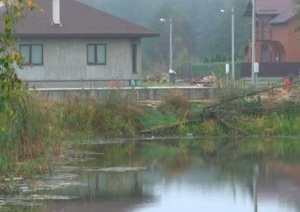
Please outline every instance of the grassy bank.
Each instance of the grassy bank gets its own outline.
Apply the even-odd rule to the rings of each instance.
[[[262,99],[258,96],[251,97],[251,101],[239,98],[228,101],[228,94],[220,95],[219,99],[212,106],[199,103],[191,103],[177,91],[169,92],[162,103],[158,105],[142,105],[136,102],[122,97],[116,93],[104,101],[93,99],[81,99],[77,97],[71,98],[66,102],[59,102],[43,101],[36,93],[19,92],[10,94],[9,101],[2,101],[1,109],[0,134],[0,175],[2,179],[26,176],[48,171],[54,156],[63,155],[63,140],[79,141],[94,138],[132,138],[141,136],[141,132],[148,132],[142,136],[155,137],[159,136],[194,137],[218,137],[227,138],[218,140],[208,139],[197,142],[191,139],[180,142],[176,144],[179,149],[193,149],[199,151],[202,155],[215,156],[232,151],[236,152],[240,155],[262,155],[280,157],[293,155],[293,157],[300,156],[300,144],[297,139],[290,142],[276,142],[271,138],[283,136],[299,136],[300,114],[300,105],[299,101],[285,100],[275,102]],[[14,187],[9,183],[1,184],[1,190],[5,190]],[[244,142],[246,137],[254,137],[252,142]]]

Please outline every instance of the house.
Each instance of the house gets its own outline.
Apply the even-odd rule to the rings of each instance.
[[[37,9],[28,14],[25,18],[16,28],[17,36],[16,42],[20,51],[24,58],[24,67],[16,71],[20,79],[28,84],[29,87],[42,88],[58,88],[107,87],[113,82],[120,83],[125,86],[131,81],[141,79],[141,39],[147,37],[152,37],[159,36],[159,34],[151,30],[83,4],[73,0],[35,0],[41,10]]]
[[[296,30],[300,25],[300,22],[295,13],[296,6],[293,0],[256,0],[256,6],[255,10],[256,14],[256,38],[255,42],[256,62],[263,63],[278,63],[282,62],[287,63],[300,62],[300,32]],[[252,42],[250,38],[246,51],[246,58],[247,62],[252,62],[251,54],[252,50],[251,45]],[[251,16],[252,12],[252,0],[249,3],[246,9],[245,16]]]

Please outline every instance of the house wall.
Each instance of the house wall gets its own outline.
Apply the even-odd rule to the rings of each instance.
[[[265,35],[270,35],[270,41],[279,41],[285,50],[285,54],[281,55],[280,62],[300,62],[300,32],[295,30],[300,24],[299,20],[296,18],[291,18],[287,23],[283,24],[270,25],[270,33],[267,29]],[[261,62],[262,58],[262,48],[268,40],[268,36],[262,37],[264,27],[262,25],[263,20],[267,21],[267,18],[264,16],[262,16],[257,27],[256,36],[256,61]],[[248,44],[248,50],[246,54],[246,61],[251,63],[251,38]],[[275,52],[270,51],[270,59],[273,63],[273,58],[277,55],[271,55]]]
[[[293,18],[285,24],[272,25],[272,40],[279,41],[283,46],[286,52],[285,57],[280,61],[287,62],[300,62],[300,33],[295,31],[295,30],[300,23],[299,22],[296,18]]]
[[[245,58],[246,57],[245,61],[246,59],[246,62],[252,62],[252,40],[250,39],[249,38],[247,51],[246,54]],[[261,44],[259,43],[261,42],[256,41],[255,44],[255,61],[258,61],[256,62],[260,61],[261,55],[260,51],[259,49]]]
[[[298,28],[300,24],[299,20],[298,18],[294,18],[289,22],[288,27],[288,39],[287,49],[289,50],[287,56],[289,60],[288,62],[300,62],[300,32],[295,30]]]
[[[18,76],[30,86],[28,87],[49,88],[53,87],[57,88],[62,87],[98,87],[107,86],[113,81],[118,81],[126,84],[132,79],[141,79],[141,62],[140,39],[137,39],[133,41],[129,39],[91,39],[87,38],[77,39],[73,38],[41,39],[19,39],[17,44],[43,44],[43,66],[26,66],[21,70],[17,70]],[[106,65],[87,65],[87,44],[106,44]],[[137,74],[133,74],[132,71],[131,46],[132,42],[137,43]]]

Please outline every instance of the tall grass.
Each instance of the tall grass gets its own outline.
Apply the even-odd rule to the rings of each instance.
[[[14,191],[14,182],[12,179],[16,177],[32,175],[38,172],[43,172],[48,171],[50,161],[50,155],[52,155],[52,145],[56,144],[53,134],[51,132],[51,123],[53,123],[51,114],[37,96],[29,94],[23,91],[9,92],[9,98],[3,94],[3,98],[2,107],[0,113],[1,118],[0,125],[0,176],[0,180],[7,178],[11,180],[2,182],[1,192],[10,193]]]
[[[238,121],[238,125],[246,131],[252,135],[256,135],[261,137],[284,136],[299,136],[300,134],[299,130],[300,120],[300,116],[296,113],[292,116],[284,114],[284,112],[282,113],[275,113],[271,115],[264,116],[258,117],[251,117],[243,118]]]
[[[145,112],[135,102],[117,95],[112,95],[103,101],[92,99],[85,99],[76,97],[69,99],[67,103],[61,103],[56,113],[59,125],[67,134],[84,135],[91,137],[101,137],[105,138],[110,137],[130,137],[134,136],[139,128],[138,122],[139,118]]]

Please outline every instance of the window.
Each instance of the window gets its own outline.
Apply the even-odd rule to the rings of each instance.
[[[88,44],[87,47],[87,63],[90,65],[102,65],[106,64],[106,45],[102,44]]]
[[[43,65],[43,45],[39,44],[23,44],[21,45],[20,46],[20,53],[22,54],[24,62],[24,65]]]
[[[134,43],[132,45],[132,73],[135,74],[137,73],[137,45],[138,44]]]
[[[270,40],[270,27],[269,27],[267,22],[266,20],[262,20],[262,40]]]
[[[262,50],[262,60],[261,58],[262,62],[269,62],[269,54],[270,54],[268,46],[263,46],[261,52]]]

